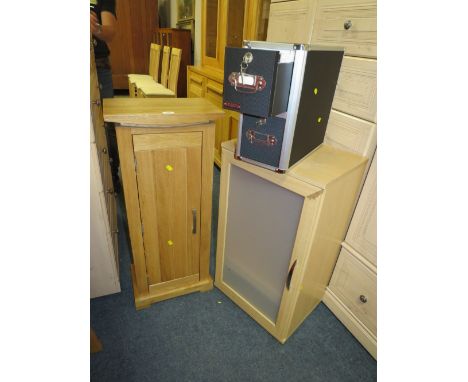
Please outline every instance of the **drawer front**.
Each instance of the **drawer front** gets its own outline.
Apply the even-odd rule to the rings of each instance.
[[[244,114],[242,120],[242,133],[240,149],[240,157],[247,158],[279,169],[284,132],[285,119],[276,117],[265,118],[265,119]]]
[[[372,122],[376,122],[377,94],[377,64],[376,60],[351,57],[344,57],[339,77],[332,107],[335,109],[352,115]]]
[[[222,108],[223,97],[222,92],[222,85],[214,81],[207,79],[204,97],[205,98],[217,107]]]
[[[312,39],[313,43],[345,47],[345,55],[375,58],[377,53],[376,42],[377,35],[376,4],[376,0],[320,0],[317,5],[316,16]]]
[[[346,242],[348,243],[364,257],[374,265],[377,266],[377,177],[377,154],[376,152],[371,165],[355,211],[346,237]]]
[[[377,336],[377,318],[376,314],[377,302],[377,296],[376,289],[377,283],[375,274],[348,251],[342,247],[329,287],[333,292],[372,333]]]
[[[375,150],[377,137],[376,124],[333,110],[332,110],[330,114],[325,137],[324,142],[330,145],[347,151],[351,151],[366,157],[371,158]]]
[[[205,93],[204,89],[205,79],[205,78],[189,70],[188,73],[188,97],[194,97],[203,98]]]
[[[212,80],[208,79],[207,78],[205,97],[210,100],[217,106],[221,108],[222,108],[223,94],[223,86],[222,84]]]
[[[275,87],[276,76],[278,68],[278,63],[280,56],[278,51],[227,47],[226,52],[224,74],[224,82],[223,107],[232,110],[247,114],[265,117],[269,116],[272,109]]]
[[[290,1],[274,3],[270,4],[270,10],[268,22],[267,41],[277,42],[300,43],[309,43],[312,35],[314,15],[316,1]]]

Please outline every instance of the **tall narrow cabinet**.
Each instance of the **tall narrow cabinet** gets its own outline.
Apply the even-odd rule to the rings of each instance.
[[[106,136],[105,132],[99,88],[94,58],[94,50],[91,48],[90,57],[90,135],[91,139],[90,152],[90,218],[90,260],[91,298],[97,297],[120,292],[118,246],[118,238],[116,196],[114,192]]]
[[[215,285],[220,289],[279,341],[284,343],[322,299],[333,270],[340,248],[340,242],[345,234],[367,161],[365,157],[340,150],[327,145],[322,145],[294,166],[285,174],[278,174],[266,169],[234,159],[234,140],[223,144]]]
[[[104,116],[106,121],[116,123],[117,137],[132,253],[132,276],[136,309],[144,308],[155,302],[192,292],[210,290],[213,284],[209,271],[209,260],[210,250],[214,125],[214,121],[222,116],[224,112],[203,99],[171,98],[160,99],[144,98],[116,98],[104,100]]]

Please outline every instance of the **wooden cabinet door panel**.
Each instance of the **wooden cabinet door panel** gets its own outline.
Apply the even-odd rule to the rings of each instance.
[[[201,154],[202,132],[191,132],[189,133],[164,133],[135,135],[133,139],[136,163],[136,169],[146,262],[149,284],[156,284],[192,276],[186,280],[191,280],[199,274],[200,219],[201,177]]]

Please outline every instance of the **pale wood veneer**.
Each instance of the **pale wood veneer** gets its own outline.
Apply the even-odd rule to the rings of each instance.
[[[234,159],[234,141],[223,142],[223,156],[221,178],[215,285],[225,293],[280,342],[284,343],[321,300],[332,273],[352,212],[367,161],[365,157],[345,152],[323,144],[283,175]],[[296,263],[289,290],[285,286],[278,314],[275,322],[223,280],[223,274],[226,234],[229,222],[227,218],[229,207],[229,190],[231,179],[231,170],[235,166],[303,197],[303,204],[293,250],[290,255],[289,270]],[[260,215],[255,225],[271,224],[263,221]]]
[[[223,116],[223,112],[202,99],[164,99],[119,98],[104,100],[104,118],[117,124],[117,136],[133,260],[132,273],[136,309],[144,308],[152,303],[191,292],[209,290],[212,286],[212,279],[209,273],[209,258],[211,223],[211,200],[213,160],[214,121]]]

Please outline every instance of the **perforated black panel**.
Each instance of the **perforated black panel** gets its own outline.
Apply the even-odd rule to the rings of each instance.
[[[289,167],[295,163],[317,147],[323,142],[335,91],[343,56],[343,51],[308,51],[299,107],[289,163]]]

